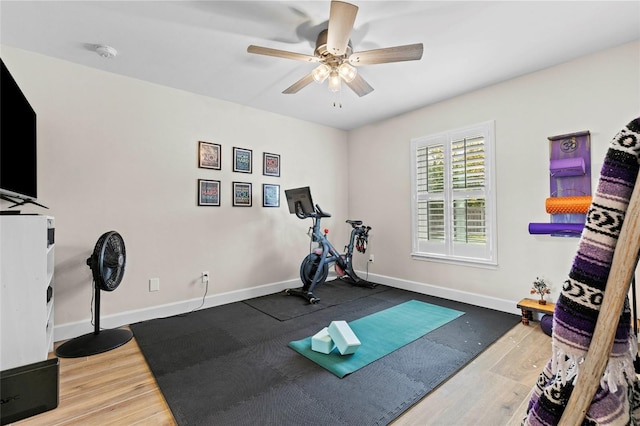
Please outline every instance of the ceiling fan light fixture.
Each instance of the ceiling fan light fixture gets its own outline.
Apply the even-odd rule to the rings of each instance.
[[[327,65],[325,64],[321,64],[311,72],[314,80],[319,83],[323,83],[327,78],[331,72],[331,68]]]
[[[352,82],[355,78],[357,74],[357,69],[349,64],[345,62],[343,62],[338,68],[338,72],[340,76],[344,81],[348,83]]]
[[[336,92],[340,91],[341,83],[341,79],[340,75],[336,69],[333,69],[330,73],[328,79],[328,87],[331,92]]]

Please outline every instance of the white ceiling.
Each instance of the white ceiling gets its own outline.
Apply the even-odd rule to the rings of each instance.
[[[354,51],[417,43],[424,43],[424,57],[419,61],[362,66],[358,71],[376,90],[360,99],[344,85],[339,98],[328,91],[326,81],[323,86],[313,83],[292,96],[280,93],[314,68],[313,64],[286,59],[248,54],[245,49],[251,44],[313,55],[316,36],[328,19],[330,1],[13,1],[1,0],[0,5],[0,43],[115,73],[345,130],[352,129],[480,88],[640,38],[640,1],[496,1],[352,1],[359,9],[352,38]],[[100,43],[112,45],[119,53],[114,59],[102,59],[92,50]],[[342,103],[342,108],[333,107],[334,100]]]

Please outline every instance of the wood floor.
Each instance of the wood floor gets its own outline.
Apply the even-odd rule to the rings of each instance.
[[[525,412],[530,392],[544,364],[550,356],[550,338],[541,331],[538,323],[532,322],[530,326],[517,325],[456,375],[440,386],[393,423],[394,426],[407,425],[427,425],[486,426],[519,425]],[[176,425],[172,415],[134,339],[122,347],[102,354],[84,358],[60,359],[59,407],[55,409],[16,423],[21,426],[42,425]]]

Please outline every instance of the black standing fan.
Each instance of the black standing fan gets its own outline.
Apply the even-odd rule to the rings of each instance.
[[[56,355],[65,358],[74,358],[88,356],[105,352],[121,346],[128,342],[134,336],[129,329],[112,329],[100,330],[100,290],[113,291],[118,287],[122,280],[125,271],[126,255],[124,242],[120,234],[115,231],[105,232],[98,240],[91,256],[86,262],[93,272],[93,276],[95,292],[95,310],[94,319],[95,327],[94,332],[72,339],[59,346],[56,350]]]

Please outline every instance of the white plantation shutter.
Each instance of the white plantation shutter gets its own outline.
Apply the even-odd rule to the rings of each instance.
[[[477,136],[473,138],[466,138],[451,142],[451,170],[453,194],[453,240],[458,243],[475,244],[486,244],[485,221],[485,200],[482,193],[485,186],[485,140],[483,136]]]
[[[445,224],[444,215],[444,186],[445,182],[444,149],[444,145],[435,145],[430,147],[420,147],[417,152],[417,163],[416,165],[417,177],[416,181],[418,194],[418,219],[417,230],[419,239],[424,240],[442,243],[444,242],[444,228]]]
[[[413,140],[411,144],[412,156],[413,256],[455,261],[496,264],[495,233],[495,194],[491,168],[493,167],[493,122],[478,125]]]

